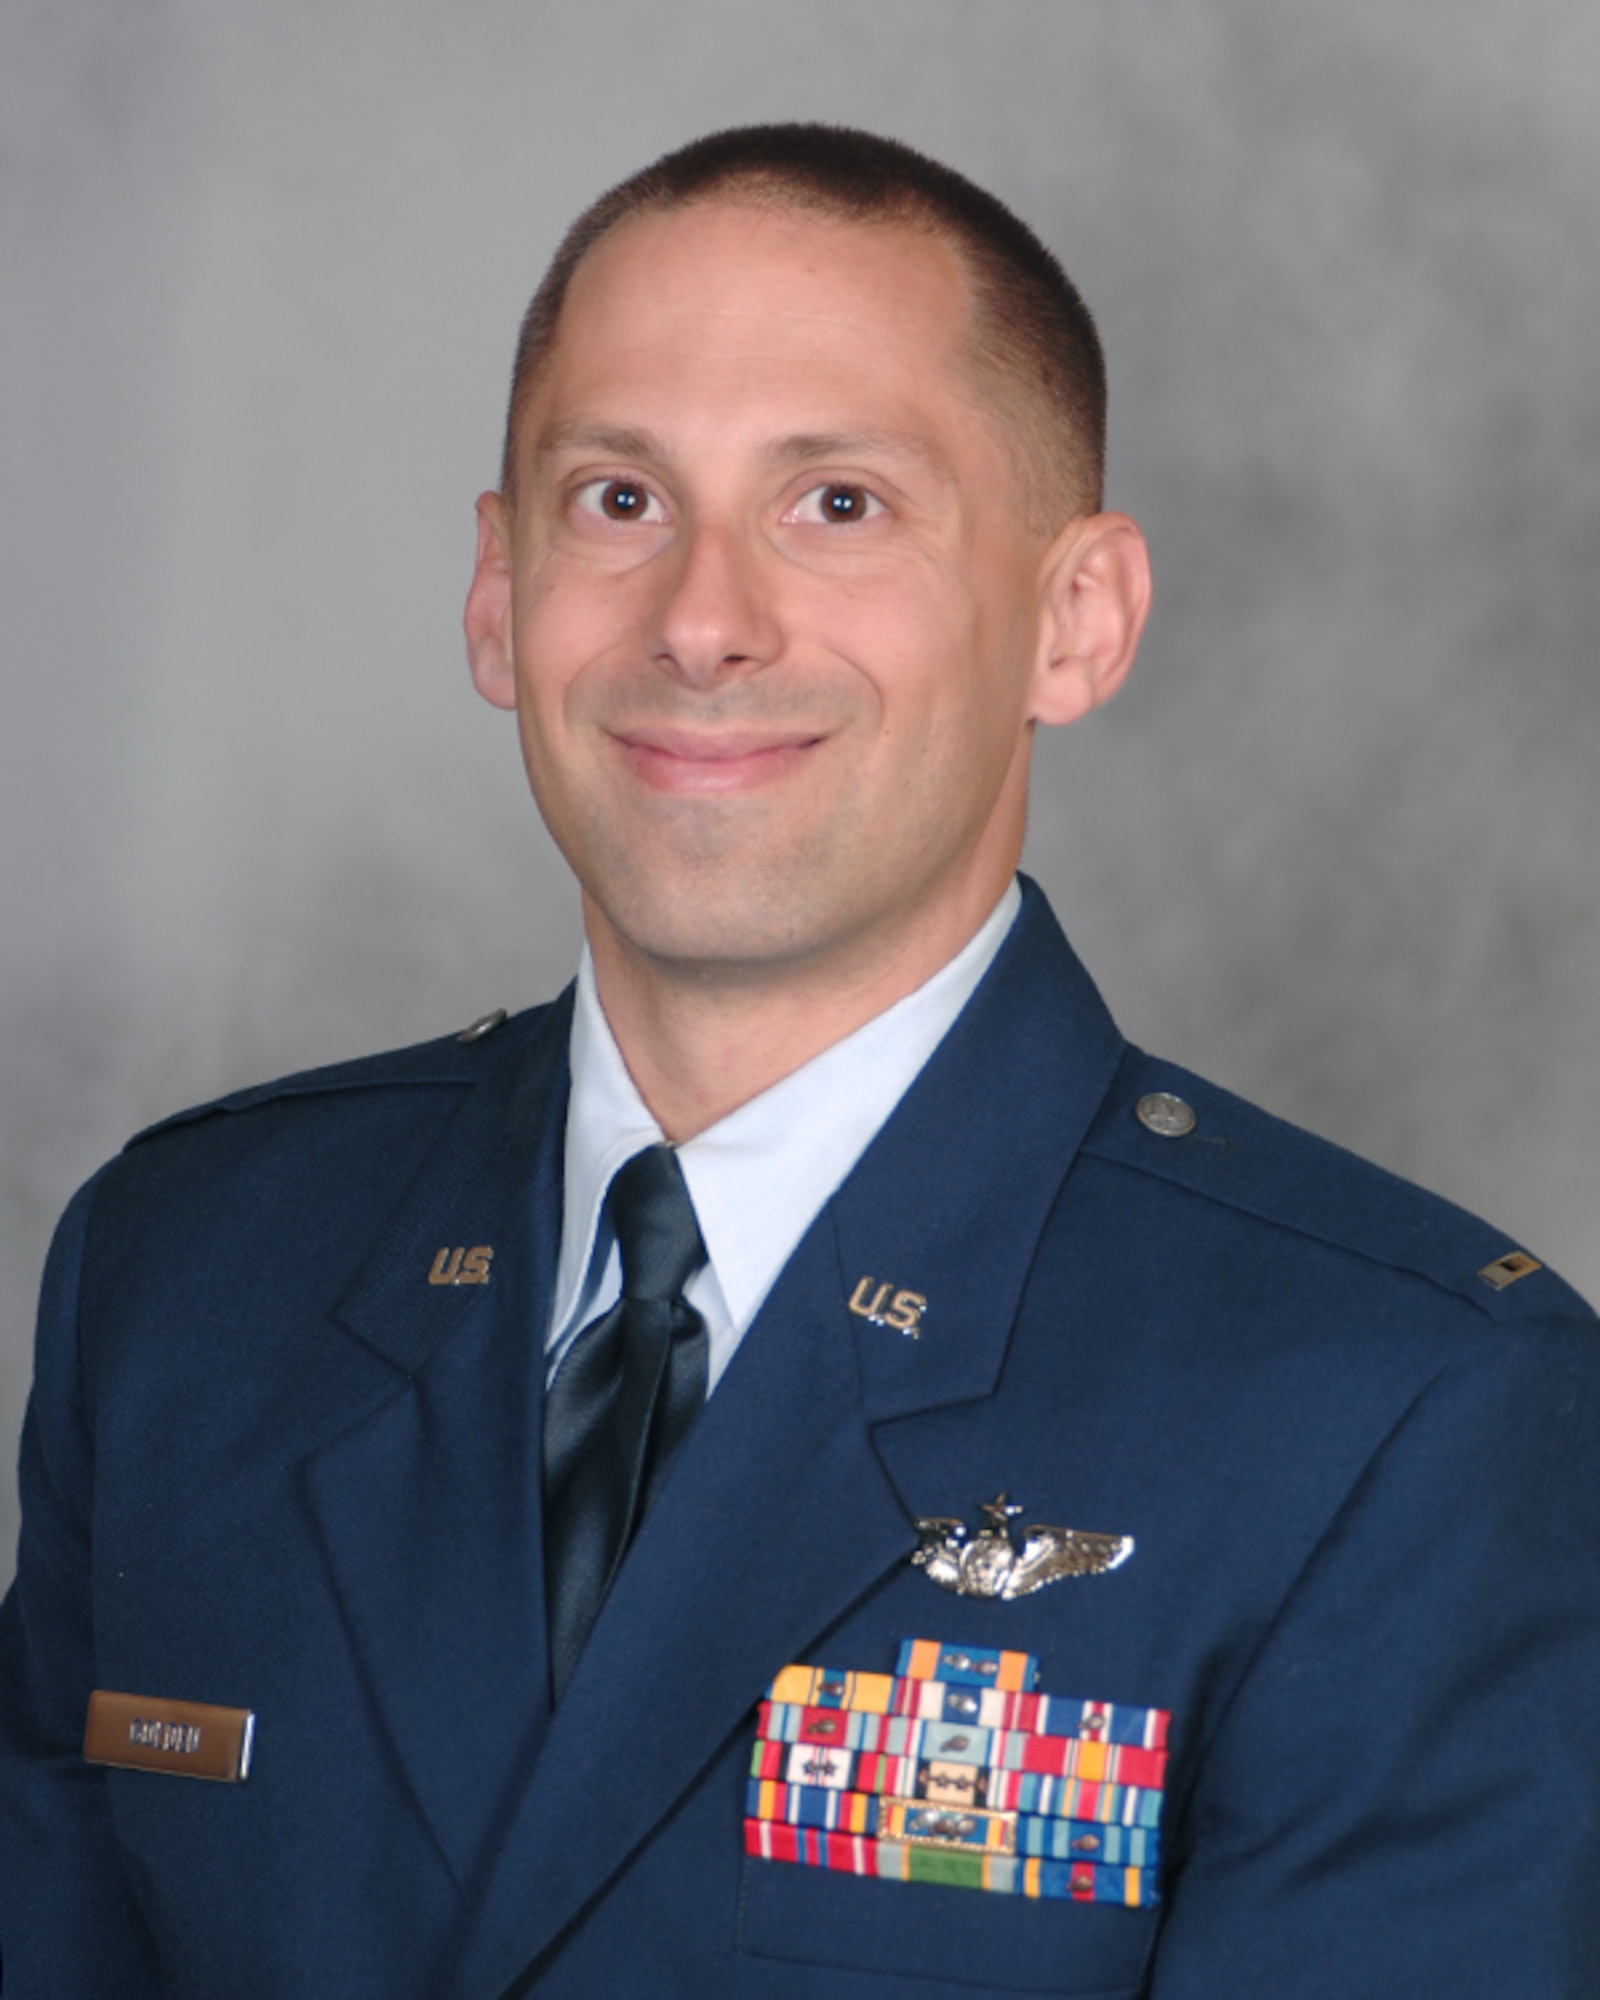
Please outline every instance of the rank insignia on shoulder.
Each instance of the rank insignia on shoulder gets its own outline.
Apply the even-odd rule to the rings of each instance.
[[[1476,1275],[1494,1290],[1503,1290],[1520,1279],[1543,1269],[1541,1262],[1525,1252],[1513,1251],[1502,1256],[1482,1268]]]
[[[1164,1710],[1073,1699],[1033,1691],[1037,1663],[1028,1655],[909,1638],[902,1646],[894,1675],[791,1664],[777,1675],[761,1705],[746,1794],[745,1849],[752,1857],[805,1864],[900,1882],[929,1882],[1037,1898],[1150,1906],[1156,1902],[1169,1714]]]
[[[958,1518],[928,1517],[916,1521],[919,1543],[910,1560],[935,1583],[952,1592],[977,1597],[1011,1599],[1028,1595],[1062,1578],[1101,1574],[1116,1569],[1134,1553],[1134,1537],[1031,1524],[1019,1532],[1014,1524],[1023,1511],[1003,1493],[980,1509],[985,1521],[975,1536]]]

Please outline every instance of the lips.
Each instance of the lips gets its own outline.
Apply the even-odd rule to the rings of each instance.
[[[634,776],[653,789],[680,794],[721,795],[759,788],[790,775],[823,739],[822,731],[789,727],[703,731],[669,725],[651,725],[644,729],[614,728],[608,732]]]

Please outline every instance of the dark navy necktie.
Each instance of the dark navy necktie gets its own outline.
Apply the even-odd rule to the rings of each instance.
[[[615,1174],[606,1197],[622,1260],[622,1294],[615,1305],[580,1331],[562,1362],[546,1397],[543,1430],[545,1557],[553,1690],[559,1701],[606,1592],[676,1450],[706,1398],[708,1342],[704,1321],[682,1296],[686,1282],[707,1257],[676,1151],[659,1144],[634,1156]]]

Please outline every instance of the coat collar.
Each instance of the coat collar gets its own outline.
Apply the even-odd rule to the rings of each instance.
[[[968,1007],[832,1204],[831,1217],[852,1291],[862,1275],[927,1298],[914,1339],[852,1313],[850,1324],[859,1351],[867,1419],[871,1424],[991,1393],[1038,1238],[1072,1161],[1101,1105],[1126,1047],[1096,989],[1067,943],[1038,887],[1023,877],[1024,904],[1008,941]]]
[[[487,1301],[505,1270],[520,1262],[548,1285],[549,1251],[559,1240],[561,1217],[561,1142],[568,1085],[567,1054],[573,999],[571,987],[550,1007],[506,1030],[506,1043],[473,1086],[336,1307],[336,1316],[350,1331],[406,1373],[414,1376],[459,1328],[470,1306]],[[497,1253],[487,1286],[428,1283],[438,1249],[487,1245]]]

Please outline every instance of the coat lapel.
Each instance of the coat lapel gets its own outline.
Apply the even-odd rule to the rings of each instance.
[[[534,1753],[548,1713],[539,1502],[539,1405],[542,1388],[542,1340],[561,1217],[560,1180],[569,1006],[559,1004],[540,1024],[529,1046],[510,1045],[466,1097],[339,1307],[342,1323],[398,1370],[393,1394],[307,1460],[305,1484],[353,1646],[415,1798],[458,1882],[469,1881],[509,1779]],[[483,1246],[494,1252],[485,1284],[430,1284],[438,1253]]]
[[[995,1385],[1040,1234],[1127,1046],[1036,887],[1024,878],[1025,904],[989,975],[831,1206],[850,1293],[869,1303],[884,1282],[928,1301],[911,1333],[851,1314],[861,1365],[867,1419],[873,1424],[988,1395]],[[874,1283],[858,1295],[862,1277]]]
[[[512,1801],[464,1940],[456,1990],[466,2000],[496,2000],[546,1951],[741,1730],[777,1668],[801,1656],[915,1547],[914,1514],[930,1504],[893,1477],[895,1421],[992,1393],[1040,1229],[1121,1057],[1122,1041],[1035,890],[1021,919],[966,1012],[792,1258],[685,1447],[608,1598],[522,1796]],[[928,1299],[916,1336],[849,1308],[862,1275]]]

